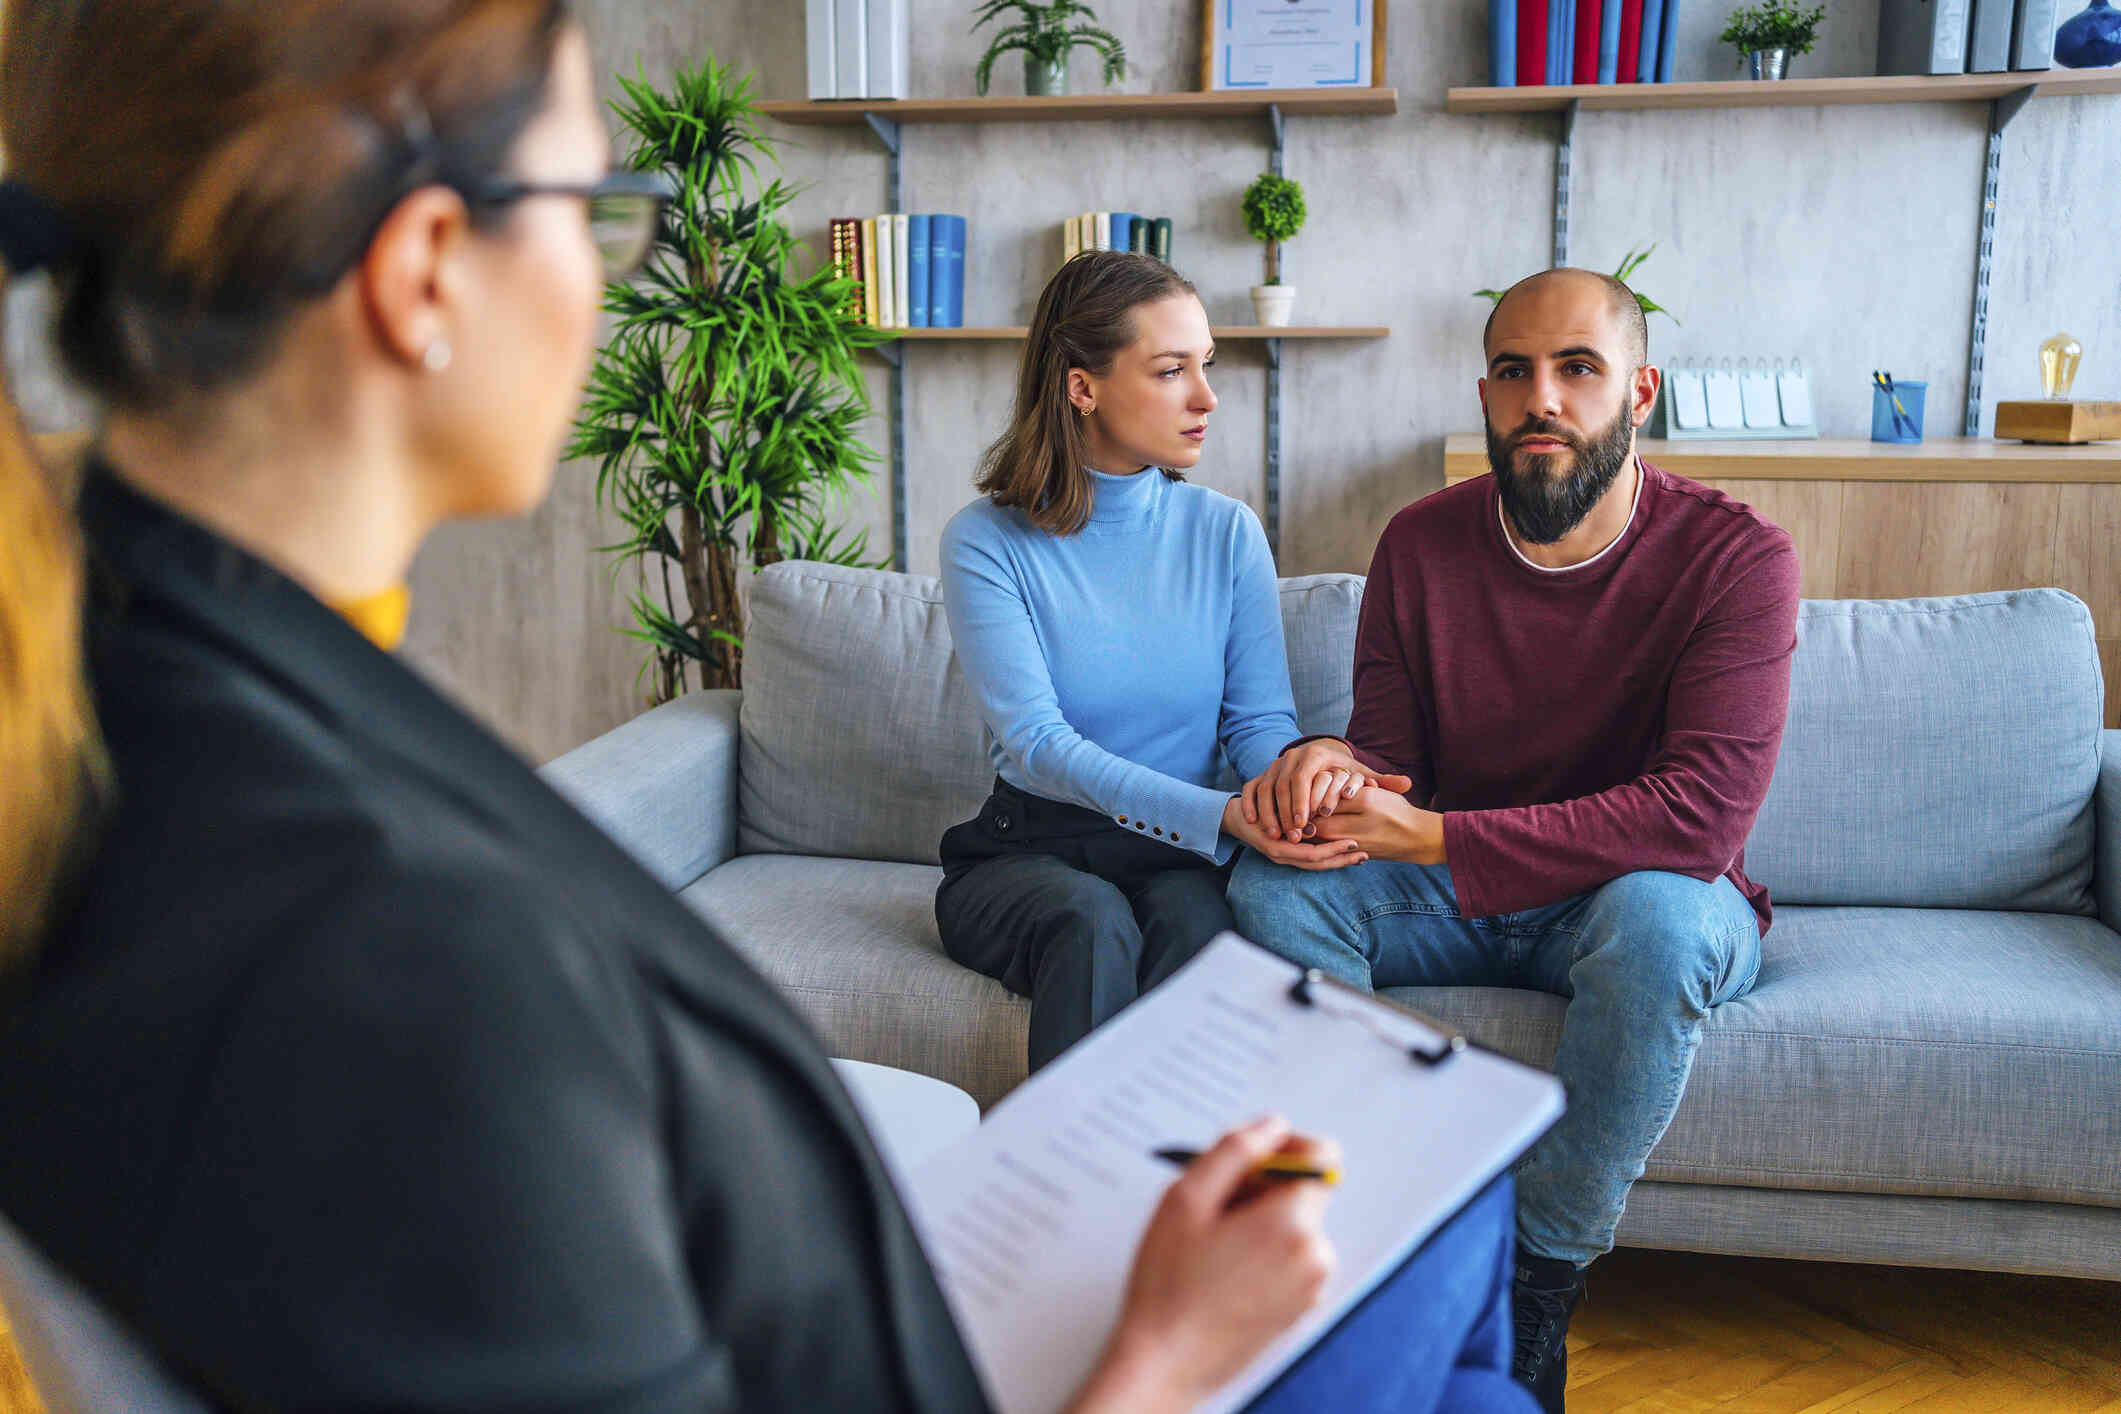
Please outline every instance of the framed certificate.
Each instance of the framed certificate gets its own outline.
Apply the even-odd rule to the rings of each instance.
[[[1202,88],[1216,90],[1383,87],[1385,83],[1386,0],[1203,0]]]

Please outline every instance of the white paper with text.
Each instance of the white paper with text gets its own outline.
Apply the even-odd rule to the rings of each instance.
[[[960,1329],[1000,1414],[1052,1414],[1078,1391],[1111,1331],[1140,1234],[1175,1171],[1152,1152],[1166,1146],[1205,1148],[1224,1131],[1266,1112],[1282,1113],[1301,1131],[1335,1139],[1343,1152],[1342,1177],[1326,1219],[1338,1266],[1316,1308],[1201,1409],[1212,1414],[1241,1407],[1517,1156],[1560,1115],[1563,1094],[1552,1076],[1470,1047],[1435,1067],[1414,1061],[1407,1047],[1433,1048],[1442,1038],[1399,1009],[1335,989],[1310,1008],[1291,1000],[1294,965],[1226,933],[1172,978],[1005,1098],[971,1135],[926,1160],[908,1183],[907,1201]]]

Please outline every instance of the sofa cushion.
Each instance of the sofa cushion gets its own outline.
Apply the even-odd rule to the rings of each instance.
[[[831,1055],[895,1066],[945,1080],[971,1093],[983,1106],[993,1103],[1025,1076],[1029,1006],[995,982],[950,960],[942,951],[932,904],[942,871],[933,866],[779,855],[751,855],[727,862],[680,894],[792,1000],[819,1032]]]
[[[1956,597],[1879,601],[1808,601],[1801,606],[1789,715],[1776,772],[1746,848],[1746,869],[1779,903],[2016,909],[2082,914],[2092,913],[2093,795],[2099,769],[2103,685],[2089,611],[2065,591],[2040,589]]]
[[[741,717],[738,849],[936,864],[943,830],[975,813],[993,781],[978,709],[953,655],[938,581],[933,578],[804,562],[783,562],[759,573],[751,596]],[[1351,708],[1353,637],[1363,582],[1360,576],[1328,573],[1282,581],[1281,603],[1300,728],[1307,733],[1343,731]]]
[[[784,562],[762,570],[753,583],[745,645],[745,687],[740,716],[739,852],[780,852],[934,864],[942,831],[975,813],[991,785],[976,706],[953,656],[937,579],[807,562]]]
[[[1281,580],[1280,604],[1293,694],[1300,731],[1305,734],[1338,734],[1344,731],[1352,709],[1352,668],[1355,634],[1365,582],[1362,576],[1337,572]]]
[[[2094,920],[2053,914],[1961,910],[1778,908],[1753,991],[1711,1013],[1685,1099],[1647,1168],[1651,1180],[1841,1191],[2042,1200],[2121,1207],[2121,1031],[2115,1024],[2114,998],[2121,995],[2121,937]],[[1565,1005],[1560,998],[1526,991],[1471,988],[1400,988],[1386,994],[1452,1022],[1477,1041],[1532,1064],[1551,1065]]]

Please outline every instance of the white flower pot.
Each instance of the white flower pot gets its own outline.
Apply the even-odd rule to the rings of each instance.
[[[1282,284],[1252,286],[1250,292],[1258,325],[1270,327],[1288,326],[1297,292],[1294,286]]]

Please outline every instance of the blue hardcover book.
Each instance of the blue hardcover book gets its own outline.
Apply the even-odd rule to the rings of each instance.
[[[1110,213],[1110,222],[1111,250],[1116,251],[1128,251],[1131,247],[1131,233],[1133,225],[1142,218],[1133,213],[1115,212]]]
[[[910,327],[919,328],[929,327],[930,314],[931,218],[926,214],[910,214],[908,218],[908,281],[907,304]]]
[[[938,214],[931,216],[930,327],[963,328],[964,270],[966,239],[966,219],[961,216]]]
[[[1655,81],[1659,83],[1672,83],[1678,0],[1663,0],[1663,15],[1660,28],[1658,54]]]
[[[1516,64],[1517,52],[1517,18],[1518,0],[1490,0],[1491,85],[1499,87],[1515,86],[1517,82]]]
[[[1549,0],[1549,25],[1546,84],[1551,85],[1566,85],[1570,80],[1573,61],[1574,0]]]
[[[1661,25],[1667,0],[1643,0],[1641,33],[1638,59],[1637,82],[1648,83],[1657,81],[1657,65],[1661,41]]]
[[[1611,84],[1618,82],[1619,52],[1622,12],[1621,0],[1605,0],[1602,10],[1596,74],[1596,83]]]

